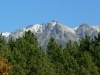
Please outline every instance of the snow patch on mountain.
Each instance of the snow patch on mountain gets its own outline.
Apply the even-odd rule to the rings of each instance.
[[[12,33],[8,32],[6,32],[1,34],[6,37],[7,37]]]
[[[71,28],[75,31],[79,28],[77,27],[73,28]]]
[[[64,27],[62,28],[68,32],[70,32],[76,34],[74,30],[73,29],[66,26],[62,26]]]
[[[57,22],[53,22],[53,20],[50,24],[53,26],[54,26],[58,23]]]
[[[96,32],[100,32],[100,26],[90,26],[93,28],[96,30],[98,31]]]
[[[38,24],[36,24],[26,27],[25,31],[31,30],[32,31],[35,33],[38,32],[39,29],[42,28],[42,25]]]

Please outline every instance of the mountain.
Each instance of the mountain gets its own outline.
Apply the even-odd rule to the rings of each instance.
[[[12,37],[15,39],[19,37],[19,36],[21,37],[24,33],[26,31],[30,30],[37,36],[38,40],[40,46],[45,49],[48,42],[50,38],[50,37],[54,37],[56,40],[56,41],[59,45],[63,45],[65,48],[66,43],[70,40],[75,41],[80,41],[78,40],[86,35],[89,35],[91,38],[97,35],[100,30],[100,26],[89,26],[89,25],[84,23],[79,26],[80,27],[70,28],[58,22],[53,20],[54,21],[52,21],[49,23],[38,24],[30,25],[25,28],[21,28],[11,33],[7,32],[8,33],[2,33],[5,38],[8,39]]]
[[[90,26],[87,24],[83,23],[83,24],[79,26],[76,30],[76,33],[79,38],[82,38],[86,36],[84,35],[87,35],[91,37],[92,39],[95,35],[96,37],[99,31],[98,30],[100,30],[100,28],[98,29],[95,27],[97,26]]]

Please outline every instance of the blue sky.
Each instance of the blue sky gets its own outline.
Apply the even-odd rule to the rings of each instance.
[[[86,23],[90,25],[100,25],[100,0],[0,0],[0,31],[3,32],[12,32],[20,28],[24,28],[29,25],[36,24],[47,23],[53,21],[51,20],[55,20],[59,22],[72,28],[80,25],[83,23]]]

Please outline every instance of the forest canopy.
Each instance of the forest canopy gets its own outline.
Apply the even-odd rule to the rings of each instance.
[[[86,35],[85,37],[80,40],[79,39],[79,44],[76,42],[73,43],[70,39],[68,43],[66,43],[66,47],[64,49],[61,44],[60,47],[56,42],[54,38],[52,36],[48,43],[46,51],[42,49],[42,48],[38,46],[38,42],[36,36],[31,31],[27,31],[23,36],[18,38],[15,40],[12,38],[11,37],[8,41],[8,43],[2,35],[0,35],[0,75],[36,75],[100,75],[100,34],[99,32],[97,38],[96,36],[92,39],[90,39],[90,37]],[[2,68],[6,67],[5,70]]]

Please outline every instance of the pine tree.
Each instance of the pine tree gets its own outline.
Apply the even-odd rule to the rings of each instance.
[[[49,57],[51,62],[57,61],[56,60],[56,59],[58,55],[57,56],[58,50],[58,46],[54,38],[52,36],[47,46],[47,53]]]
[[[65,75],[78,75],[79,73],[79,64],[77,62],[77,58],[78,60],[77,56],[74,55],[77,55],[77,51],[76,53],[72,53],[74,52],[73,46],[74,47],[71,43],[71,41],[67,44],[66,48],[64,48],[63,52],[64,50],[63,54],[64,52],[63,56],[64,54],[64,62],[66,62],[62,65],[64,65]]]
[[[79,62],[80,68],[80,73],[78,74],[85,75],[99,75],[98,68],[98,67],[94,65],[96,64],[92,62],[92,57],[89,52],[85,52],[87,51],[83,52],[83,53],[80,58],[78,64]]]
[[[80,41],[80,49],[78,49],[82,52],[86,51],[90,51],[89,47],[90,45],[90,37],[86,35],[84,39],[83,37]]]
[[[12,55],[13,53],[14,60],[13,58],[14,68],[13,73],[12,75],[16,74],[17,73],[19,75],[19,74],[24,75],[31,75],[29,74],[34,75],[45,75],[49,74],[50,75],[54,75],[54,72],[55,74],[53,67],[51,66],[53,66],[50,62],[46,54],[43,50],[38,47],[38,43],[36,38],[32,32],[31,31],[27,31],[23,36],[24,37],[18,37],[20,38],[16,39],[15,44],[13,48]],[[20,70],[18,69],[19,67],[20,69]]]

